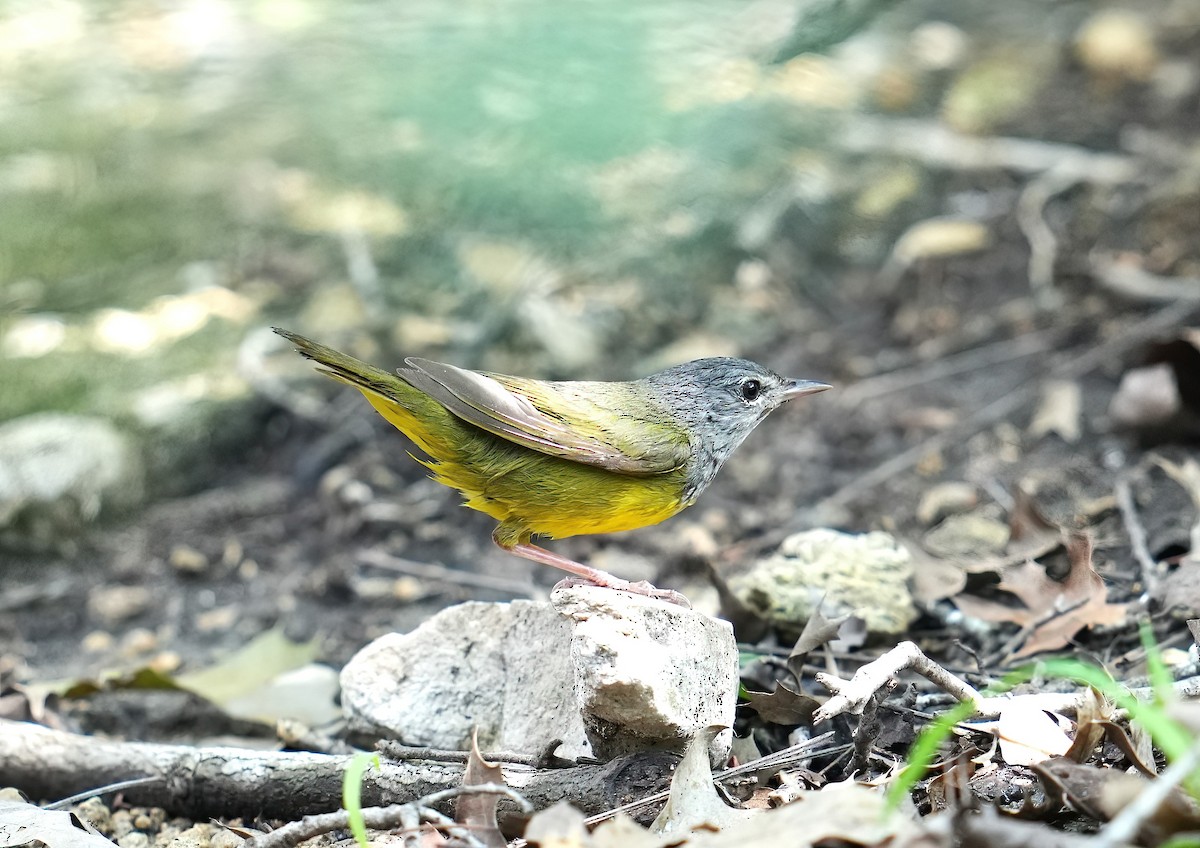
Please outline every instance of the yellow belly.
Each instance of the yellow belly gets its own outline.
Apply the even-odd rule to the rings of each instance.
[[[475,428],[446,413],[432,422],[418,419],[413,413],[376,395],[364,393],[376,409],[433,459],[423,462],[438,481],[462,492],[466,505],[502,522],[496,538],[505,544],[527,541],[531,534],[559,538],[577,535],[618,532],[656,524],[678,513],[685,505],[680,500],[686,481],[683,470],[644,476],[627,475],[537,452]]]

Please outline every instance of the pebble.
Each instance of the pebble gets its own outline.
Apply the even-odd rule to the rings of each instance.
[[[111,625],[127,621],[140,615],[148,609],[152,601],[152,595],[148,588],[140,586],[110,586],[94,588],[90,593],[88,600],[88,610],[94,616]]]
[[[168,558],[168,562],[172,568],[181,573],[196,575],[204,573],[209,567],[208,558],[201,552],[187,545],[176,545],[171,551]]]
[[[973,485],[965,482],[945,482],[930,488],[922,497],[917,508],[916,517],[922,524],[929,526],[947,516],[962,513],[975,507],[978,502],[977,491]]]

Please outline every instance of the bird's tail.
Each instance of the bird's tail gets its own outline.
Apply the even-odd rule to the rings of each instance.
[[[280,328],[272,328],[274,332],[290,341],[300,354],[321,366],[319,370],[366,393],[375,394],[394,402],[404,403],[416,390],[395,375],[302,336]]]

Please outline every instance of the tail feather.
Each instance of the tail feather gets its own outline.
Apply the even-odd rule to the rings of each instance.
[[[322,366],[318,369],[332,377],[362,390],[379,395],[389,400],[403,403],[405,397],[414,391],[409,385],[395,375],[295,333],[279,328],[272,328],[274,332],[291,342],[300,354]]]

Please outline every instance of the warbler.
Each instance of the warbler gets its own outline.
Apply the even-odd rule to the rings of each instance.
[[[461,492],[466,505],[498,520],[493,541],[507,552],[566,571],[585,582],[687,604],[680,593],[628,581],[534,545],[533,537],[564,538],[577,535],[617,532],[657,524],[693,504],[736,448],[769,413],[787,401],[831,388],[824,382],[787,379],[752,361],[726,357],[698,359],[631,382],[545,381],[470,370],[412,356],[393,374],[284,329],[274,328],[325,373],[358,389],[381,415],[404,434],[429,458],[416,460],[429,468],[434,479]]]

